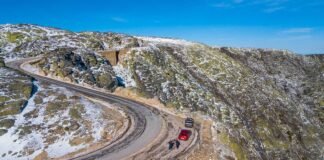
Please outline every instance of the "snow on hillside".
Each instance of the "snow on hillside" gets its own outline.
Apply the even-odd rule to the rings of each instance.
[[[113,119],[106,119],[103,115],[103,111],[100,106],[84,98],[76,96],[74,93],[63,88],[52,85],[48,86],[39,84],[38,82],[34,82],[38,88],[38,92],[34,96],[30,98],[26,107],[20,114],[7,117],[15,120],[14,126],[10,128],[6,134],[0,136],[0,159],[32,159],[36,156],[45,151],[51,159],[52,158],[59,157],[86,147],[93,143],[97,142],[103,139],[102,134],[105,132],[113,137],[115,136],[116,130]]]
[[[136,38],[146,41],[151,42],[155,44],[168,44],[183,45],[192,45],[195,43],[187,41],[186,40],[178,39],[161,38],[153,37],[136,37]]]
[[[132,77],[132,75],[129,69],[125,67],[124,68],[121,64],[117,64],[119,65],[113,66],[113,69],[117,76],[123,79],[125,86],[126,87],[136,87],[136,83]]]

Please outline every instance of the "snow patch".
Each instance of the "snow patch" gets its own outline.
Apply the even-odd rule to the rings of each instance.
[[[156,43],[160,43],[158,44],[165,43],[170,44],[183,45],[187,46],[188,45],[192,45],[195,43],[187,41],[186,40],[176,39],[163,38],[151,37],[135,37],[142,40],[151,42]]]
[[[115,65],[117,66],[113,66],[113,69],[116,75],[124,80],[125,87],[136,87],[136,83],[134,79],[133,80],[132,75],[129,69],[124,67],[120,64]]]

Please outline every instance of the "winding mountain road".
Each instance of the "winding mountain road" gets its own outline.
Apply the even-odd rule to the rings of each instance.
[[[134,120],[133,123],[134,130],[120,141],[111,145],[107,146],[96,151],[88,154],[73,158],[74,159],[96,159],[100,158],[105,159],[121,159],[136,153],[139,149],[143,148],[154,140],[159,134],[161,129],[162,123],[162,118],[157,114],[152,112],[149,108],[149,106],[127,99],[110,94],[87,88],[79,86],[53,79],[41,76],[25,70],[20,67],[24,62],[32,60],[32,59],[27,59],[15,61],[5,64],[10,68],[18,70],[22,72],[35,78],[35,79],[71,89],[78,92],[91,97],[99,98],[106,101],[119,103],[127,107],[125,110],[128,114],[132,116]]]
[[[37,60],[37,58],[27,58],[6,63],[7,67],[20,71],[40,81],[46,82],[67,88],[81,93],[87,96],[101,99],[105,101],[113,102],[121,104],[125,106],[124,110],[132,119],[131,127],[133,128],[131,131],[110,144],[92,152],[81,154],[70,159],[103,159],[107,160],[124,159],[134,159],[134,157],[142,157],[150,154],[153,158],[155,153],[165,153],[164,157],[173,158],[182,153],[182,155],[190,150],[189,145],[191,148],[196,141],[192,140],[183,144],[183,146],[177,151],[171,154],[166,148],[168,148],[162,143],[167,143],[168,139],[166,139],[176,137],[183,121],[176,118],[177,120],[171,122],[166,120],[168,115],[152,107],[136,101],[107,93],[91,88],[78,85],[39,75],[32,70],[27,70],[21,67],[24,64]],[[168,123],[168,129],[162,126]],[[194,136],[197,138],[198,132],[194,132]],[[145,153],[142,152],[146,149],[151,152]],[[148,149],[147,146],[155,146]],[[159,139],[158,137],[164,137]],[[155,144],[151,143],[155,142]]]

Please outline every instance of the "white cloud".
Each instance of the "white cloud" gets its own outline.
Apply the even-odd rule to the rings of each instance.
[[[310,35],[298,35],[296,36],[288,37],[287,40],[301,40],[310,39],[313,37]]]
[[[286,34],[305,34],[313,32],[314,29],[312,28],[292,28],[285,30],[281,31],[281,33]]]
[[[112,17],[111,19],[116,22],[122,23],[126,23],[128,21],[126,19],[119,17]]]
[[[220,3],[214,4],[211,6],[218,8],[229,8],[233,6],[229,3],[222,2]]]
[[[262,10],[266,13],[272,13],[285,9],[285,7],[281,6],[278,6],[269,8]]]
[[[287,3],[291,1],[292,0],[221,0],[223,1],[218,1],[218,3],[214,3],[210,5],[213,7],[220,8],[230,8],[245,7],[258,6],[259,9],[260,7],[260,10],[266,13],[271,13],[287,9],[286,7]]]

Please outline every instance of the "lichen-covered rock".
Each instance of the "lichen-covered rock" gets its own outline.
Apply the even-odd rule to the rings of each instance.
[[[96,79],[97,79],[98,86],[103,88],[104,87],[114,87],[114,86],[116,82],[113,80],[111,75],[109,74],[103,74],[99,75]]]
[[[7,129],[11,128],[14,124],[15,120],[13,119],[2,119],[4,120],[0,120],[0,128],[4,128]]]
[[[0,136],[1,136],[7,133],[9,131],[5,129],[0,129]]]
[[[94,85],[98,87],[107,89],[112,90],[117,87],[117,81],[115,75],[112,68],[108,62],[108,61],[96,54],[90,51],[86,50],[78,50],[71,48],[61,48],[56,50],[49,52],[45,54],[43,59],[38,62],[34,63],[34,65],[40,68],[44,73],[62,78],[66,80],[78,83],[83,83],[91,85]],[[51,56],[55,53],[55,57]]]

